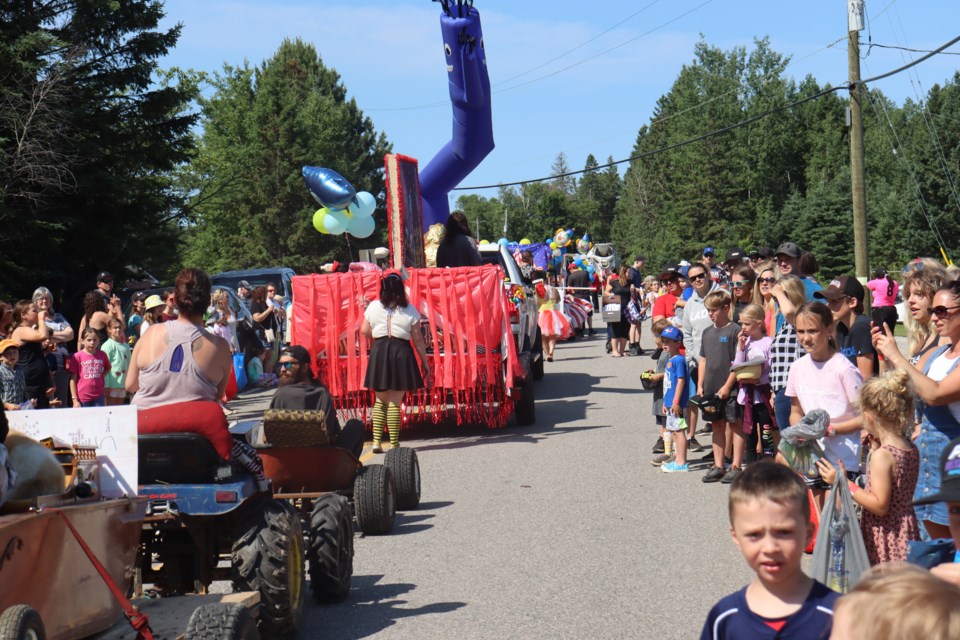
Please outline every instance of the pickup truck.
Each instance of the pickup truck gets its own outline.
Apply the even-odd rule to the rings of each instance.
[[[484,264],[498,265],[503,269],[505,276],[504,284],[509,298],[514,302],[511,313],[510,322],[521,361],[529,357],[529,369],[535,381],[544,377],[544,363],[540,330],[537,322],[538,316],[538,307],[535,293],[532,283],[525,282],[513,256],[506,247],[498,244],[488,244],[477,247]]]

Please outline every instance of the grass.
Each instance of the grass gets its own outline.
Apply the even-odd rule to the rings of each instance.
[[[904,325],[899,322],[894,329],[894,333],[895,337],[907,337],[907,333],[906,329]]]

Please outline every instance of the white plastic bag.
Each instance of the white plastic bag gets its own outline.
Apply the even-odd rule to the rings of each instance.
[[[828,587],[840,593],[846,593],[856,584],[860,577],[870,566],[857,515],[845,475],[838,473],[837,478],[828,496],[820,517],[820,525],[812,558],[811,576]]]

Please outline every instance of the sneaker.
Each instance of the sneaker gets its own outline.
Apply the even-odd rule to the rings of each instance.
[[[705,462],[709,462],[712,464],[714,461],[714,456],[711,447],[711,449],[707,450],[707,452],[700,460],[700,461]]]
[[[662,472],[667,473],[689,472],[689,466],[685,464],[680,465],[675,462],[668,462],[664,464],[660,467]]]
[[[650,461],[653,466],[660,466],[665,463],[675,460],[675,455],[660,454],[655,457]]]
[[[704,450],[704,447],[697,441],[695,437],[687,439],[688,451],[695,452],[700,452]]]
[[[705,425],[695,432],[695,435],[711,434],[713,430],[711,423],[705,423]]]
[[[736,477],[742,473],[742,469],[739,467],[731,467],[723,476],[720,482],[724,484],[729,484],[733,482]]]
[[[610,341],[607,341],[605,346],[606,352],[608,354],[612,353],[612,345]]]
[[[707,483],[715,483],[721,480],[725,475],[724,469],[712,466],[708,472],[702,477],[702,482]]]
[[[596,335],[597,332],[594,329],[590,328],[588,332],[589,335],[592,336]]]
[[[652,454],[663,454],[665,451],[663,438],[659,437],[656,442],[652,450]]]
[[[377,454],[383,453],[383,449],[380,443],[374,443],[371,452]]]

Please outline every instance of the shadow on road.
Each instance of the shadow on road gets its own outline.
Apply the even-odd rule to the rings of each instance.
[[[351,591],[345,601],[327,606],[319,606],[309,603],[305,607],[302,628],[321,630],[324,637],[363,638],[371,636],[392,626],[401,619],[425,615],[449,613],[466,606],[466,602],[440,602],[409,609],[401,607],[408,602],[397,597],[416,589],[416,585],[407,583],[382,584],[383,575],[353,576]]]

